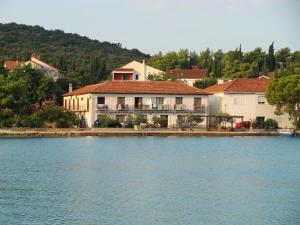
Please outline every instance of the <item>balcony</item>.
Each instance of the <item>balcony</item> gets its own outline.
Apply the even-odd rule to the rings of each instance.
[[[179,111],[185,110],[186,109],[185,105],[181,104],[175,104],[174,106],[174,110]]]
[[[68,107],[64,107],[67,109],[71,111],[78,112],[88,111],[87,106],[86,104],[81,104],[77,105],[71,105],[71,108],[70,106]]]
[[[171,112],[176,113],[187,113],[206,114],[207,112],[207,107],[204,105],[194,105],[190,107],[185,106],[187,105],[180,104],[170,105],[166,104],[154,105],[149,104],[145,105],[136,105],[120,104],[117,104],[113,105],[97,105],[97,110],[98,112],[102,112],[104,111],[108,113],[126,112],[131,113],[137,112],[148,113],[162,112],[169,113]]]
[[[203,113],[206,113],[207,109],[208,108],[204,105],[202,105],[194,104],[194,111],[201,113],[199,112]]]
[[[108,110],[108,105],[102,104],[97,104],[97,110],[102,110],[100,111],[107,110]]]
[[[116,104],[116,110],[119,111],[125,111],[129,109],[128,106],[128,104]]]

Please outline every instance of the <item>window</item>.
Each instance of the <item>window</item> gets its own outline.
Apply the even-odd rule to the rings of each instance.
[[[117,104],[121,104],[124,105],[125,103],[125,97],[118,97],[117,100]]]
[[[196,110],[200,110],[201,108],[201,98],[197,97],[195,97],[194,100],[194,109]]]
[[[176,105],[180,105],[183,104],[183,97],[176,97]]]
[[[67,110],[68,107],[67,106],[67,99],[65,99],[64,102],[64,106]]]
[[[89,98],[87,98],[87,109],[89,112]]]
[[[123,76],[123,80],[129,80],[129,75],[128,74],[124,74]]]
[[[97,100],[97,104],[104,105],[105,103],[105,97],[98,97]]]
[[[265,97],[263,96],[258,96],[258,104],[265,104]]]
[[[235,96],[233,99],[233,104],[236,105],[241,105],[242,103],[242,97],[240,96]]]
[[[157,109],[161,110],[163,109],[163,105],[164,99],[163,97],[157,97],[155,98],[151,98],[152,103],[152,107],[153,109]]]
[[[139,75],[137,73],[135,76],[135,80],[139,80]]]

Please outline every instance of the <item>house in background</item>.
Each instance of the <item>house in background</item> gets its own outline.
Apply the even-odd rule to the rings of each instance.
[[[112,71],[112,80],[130,80],[143,81],[147,80],[148,75],[157,75],[163,73],[163,71],[157,69],[147,65],[146,64],[144,60],[143,61],[142,63],[139,62],[134,60],[134,61],[131,62],[119,68]]]
[[[209,110],[212,115],[217,115],[221,113],[221,112],[230,114],[231,115],[239,115],[244,116],[244,121],[255,120],[261,122],[268,118],[275,119],[278,123],[279,127],[283,128],[288,127],[288,128],[292,127],[292,122],[287,114],[279,116],[275,115],[275,107],[270,105],[267,101],[265,97],[265,93],[267,86],[273,79],[260,79],[238,78],[240,79],[235,79],[226,83],[215,85],[202,90],[214,94],[209,97]],[[241,122],[240,120],[235,122]]]
[[[204,79],[208,77],[208,69],[200,69],[196,66],[193,66],[192,69],[178,69],[168,70],[166,73],[172,77],[174,78],[178,78],[183,81],[187,83],[188,85],[193,86],[193,85],[196,80],[200,80]]]
[[[25,61],[17,61],[19,60],[14,61],[10,60],[6,60],[4,63],[4,68],[8,70],[11,70],[17,67],[18,66],[19,66],[25,63]]]
[[[48,76],[52,77],[55,81],[58,79],[63,77],[64,75],[62,71],[48,64],[40,59],[40,55],[36,53],[33,53],[31,57],[31,60],[25,62],[23,61],[5,61],[4,63],[4,67],[8,70],[10,70],[15,68],[18,66],[26,65],[30,64],[32,68],[36,68],[41,70],[46,76]]]
[[[208,93],[199,89],[190,86],[182,82],[158,81],[115,81],[106,81],[102,83],[86,86],[70,92],[64,95],[64,108],[75,112],[80,117],[85,119],[88,127],[93,127],[94,123],[100,115],[106,114],[124,124],[128,116],[133,114],[139,111],[151,123],[154,116],[167,118],[169,127],[176,125],[178,120],[183,120],[188,116],[208,116]],[[206,127],[207,120],[201,121]]]

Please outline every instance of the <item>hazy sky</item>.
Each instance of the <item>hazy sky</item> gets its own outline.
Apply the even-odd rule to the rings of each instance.
[[[117,42],[130,49],[136,48],[146,53],[154,54],[159,51],[163,52],[185,48],[198,52],[209,46],[212,50],[222,49],[226,51],[235,48],[241,43],[243,50],[250,50],[260,45],[265,51],[271,42],[275,40],[275,48],[288,46],[293,50],[300,50],[300,0],[47,0],[0,0],[0,23],[14,22],[31,25],[39,25],[49,29],[61,29],[67,32],[80,34],[102,41]]]

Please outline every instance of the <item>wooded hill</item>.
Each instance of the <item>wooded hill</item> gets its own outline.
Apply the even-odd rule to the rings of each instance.
[[[149,55],[143,53],[136,49],[129,50],[125,48],[122,48],[121,44],[117,43],[101,42],[97,40],[93,40],[87,37],[76,34],[66,33],[61,30],[47,30],[39,26],[30,26],[13,23],[5,24],[0,24],[0,62],[2,66],[4,60],[20,60],[24,61],[29,60],[32,53],[35,52],[41,55],[41,58],[48,63],[66,72],[66,77],[81,86],[89,83],[93,83],[107,78],[111,70],[122,65],[127,63],[132,60],[138,60],[149,59]]]

